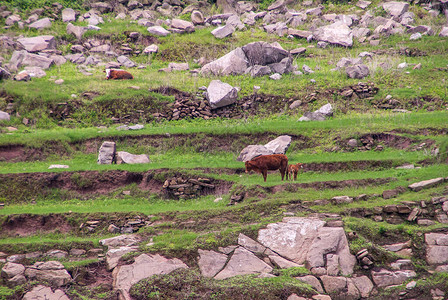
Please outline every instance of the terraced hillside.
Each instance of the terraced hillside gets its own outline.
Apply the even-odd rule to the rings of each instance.
[[[222,299],[446,299],[448,292],[448,101],[447,91],[448,49],[445,2],[419,3],[367,1],[350,2],[280,1],[245,2],[221,1],[83,1],[11,0],[0,5],[0,299]],[[268,172],[266,183],[260,174],[245,172],[245,162],[261,154],[284,153],[291,164],[302,163],[297,179],[282,180],[278,170]],[[132,74],[133,80],[105,80],[105,70],[119,68]]]

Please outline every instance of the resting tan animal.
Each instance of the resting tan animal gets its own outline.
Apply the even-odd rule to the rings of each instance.
[[[288,165],[288,168],[287,179],[296,181],[299,170],[303,168],[303,164],[299,163],[296,164]]]
[[[280,170],[281,176],[283,181],[287,169],[288,163],[288,159],[285,155],[281,154],[273,154],[271,155],[264,155],[256,157],[254,159],[245,162],[246,173],[253,171],[261,173],[263,177],[265,182],[267,177],[267,170]]]
[[[133,75],[128,72],[124,70],[116,69],[107,69],[105,70],[106,74],[106,78],[107,80],[112,79],[134,79]]]

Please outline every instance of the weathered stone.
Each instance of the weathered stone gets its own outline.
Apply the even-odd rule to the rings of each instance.
[[[394,270],[412,270],[413,268],[413,264],[411,260],[409,259],[398,259],[398,260],[392,263],[391,264],[391,268]]]
[[[147,54],[156,53],[158,52],[159,48],[157,45],[153,44],[149,46],[144,49],[143,53]]]
[[[59,287],[64,285],[70,282],[72,278],[69,273],[65,270],[63,265],[57,261],[48,261],[46,262],[37,262],[32,266],[28,267],[25,272],[25,276],[29,279],[34,280],[40,280],[49,282],[51,285]]]
[[[382,4],[384,10],[389,13],[392,17],[397,17],[401,16],[404,13],[408,11],[409,7],[409,3],[403,2],[398,2],[390,1],[392,2],[387,2]]]
[[[347,76],[350,78],[352,78],[361,79],[366,77],[369,76],[370,72],[368,67],[366,65],[362,64],[360,64],[356,65],[347,67],[345,71]]]
[[[246,147],[240,152],[240,154],[236,160],[239,161],[244,161],[242,162],[248,161],[258,156],[263,155],[268,155],[273,154],[273,152],[262,145],[250,145]]]
[[[39,67],[43,69],[47,69],[54,64],[54,62],[51,58],[47,58],[47,57],[35,54],[30,53],[26,51],[22,50],[23,51],[14,51],[9,63],[11,71],[12,70],[16,70],[22,66],[26,66]]]
[[[269,76],[270,79],[275,80],[279,80],[283,77],[278,73],[274,73],[276,74],[271,74],[273,75]]]
[[[149,157],[147,154],[136,155],[123,151],[118,151],[117,154],[116,159],[116,163],[119,164],[123,163],[126,164],[135,164],[148,163],[150,162]]]
[[[435,221],[430,219],[418,219],[417,222],[418,225],[426,226],[430,226],[435,224]]]
[[[17,275],[23,275],[25,271],[25,267],[21,264],[9,262],[7,262],[3,267],[1,270],[1,277],[8,279],[10,279]]]
[[[285,50],[265,42],[254,42],[246,45],[242,47],[243,52],[244,52],[248,62],[250,66],[257,65],[267,65],[281,62],[285,58],[289,58],[290,56],[289,52]]]
[[[104,246],[106,246],[110,248],[122,247],[129,246],[127,247],[133,246],[140,242],[140,238],[138,236],[134,235],[123,235],[119,236],[106,239],[100,240],[99,243]]]
[[[109,249],[106,254],[106,262],[108,271],[110,271],[114,269],[117,265],[121,257],[126,254],[132,252],[138,251],[138,246],[133,246],[129,247],[125,246],[123,247]]]
[[[79,40],[81,39],[83,34],[87,31],[87,28],[80,26],[76,26],[70,23],[68,23],[66,28],[67,34],[71,34],[73,35]]]
[[[20,72],[14,77],[15,82],[16,81],[27,81],[31,80],[31,77],[29,73],[25,70],[24,70]]]
[[[147,31],[151,34],[157,36],[166,36],[170,34],[170,32],[164,28],[160,26],[151,26],[147,28]]]
[[[51,22],[49,18],[44,18],[39,20],[38,20],[29,25],[28,26],[28,27],[33,28],[40,30],[42,29],[51,27]]]
[[[9,113],[3,112],[5,111],[0,111],[0,121],[8,121],[10,120],[10,116]]]
[[[384,287],[394,285],[399,285],[401,284],[410,278],[415,277],[416,275],[415,271],[409,270],[401,270],[392,272],[388,270],[384,269],[382,269],[378,271],[372,271],[372,278],[375,284],[379,287]]]
[[[299,117],[299,121],[322,121],[326,120],[325,116],[323,114],[316,112],[306,112],[300,119]]]
[[[194,25],[200,25],[204,24],[205,20],[203,15],[200,11],[196,10],[194,10],[191,14],[191,20]]]
[[[442,177],[437,178],[418,182],[412,184],[407,187],[416,192],[417,192],[425,188],[428,188],[439,184],[443,182],[444,180],[445,179]]]
[[[324,293],[324,291],[320,282],[315,276],[309,275],[305,275],[307,276],[295,277],[295,278],[312,286],[316,291],[320,293]]]
[[[354,277],[351,279],[359,291],[362,298],[368,298],[374,287],[374,286],[370,279],[366,276],[362,276],[358,277]]]
[[[243,74],[246,70],[248,66],[248,61],[246,56],[241,47],[239,47],[220,58],[205,65],[201,69],[201,73],[205,74],[222,75],[234,75]]]
[[[207,277],[214,277],[218,272],[222,270],[224,266],[227,261],[227,255],[221,254],[214,251],[203,250],[199,249],[198,252],[199,254],[198,263],[202,276]]]
[[[238,237],[238,244],[248,250],[254,253],[258,254],[262,254],[266,249],[267,248],[247,236],[241,233],[240,233]]]
[[[42,68],[38,67],[25,67],[25,71],[28,73],[31,78],[41,78],[46,76],[46,73]]]
[[[140,280],[159,274],[167,274],[179,268],[188,268],[188,266],[178,259],[166,259],[165,257],[158,255],[151,255],[143,254],[135,258],[135,262],[133,264],[120,266],[115,268],[112,274],[114,279],[113,283],[114,289],[118,291],[122,299],[131,300],[129,293],[130,288]]]
[[[353,44],[353,33],[347,25],[342,22],[337,22],[330,25],[324,26],[317,29],[313,32],[313,38],[319,41],[323,41],[331,44],[342,45],[340,46],[351,47]]]
[[[98,159],[98,164],[111,164],[116,162],[116,147],[115,142],[103,142],[99,150]]]
[[[258,258],[251,252],[239,246],[234,252],[232,256],[227,264],[222,271],[217,274],[214,278],[217,279],[224,279],[238,275],[255,274],[268,273],[272,271],[272,267],[267,264]]]
[[[256,66],[251,66],[246,69],[245,74],[250,74],[252,78],[256,77],[260,77],[262,76],[269,75],[271,72],[271,68],[267,66],[255,65]]]
[[[53,292],[51,288],[41,285],[39,285],[34,287],[31,291],[26,293],[22,299],[23,300],[39,300],[43,299],[48,300],[70,300],[65,294],[62,290],[58,289]]]
[[[270,151],[274,154],[285,154],[289,147],[291,143],[291,137],[287,135],[282,135],[264,145],[264,147]]]
[[[226,37],[230,36],[235,32],[235,28],[231,25],[225,24],[227,25],[218,27],[212,31],[211,32],[211,33],[215,38],[222,39]]]
[[[346,204],[351,203],[353,202],[353,198],[348,196],[336,196],[331,199],[331,201],[332,203],[337,205],[340,204]]]
[[[448,26],[444,26],[444,28],[443,26],[439,34],[440,37],[448,37]]]
[[[117,61],[122,65],[128,68],[136,67],[137,65],[131,60],[127,57],[123,55],[118,57],[117,56]]]
[[[214,80],[210,82],[210,83],[207,89],[207,98],[209,102],[212,109],[221,107],[236,103],[238,94],[237,89],[226,83],[224,83],[219,80]]]
[[[43,35],[45,36],[40,36],[25,38],[20,38],[17,40],[24,48],[26,50],[29,52],[38,52],[44,50],[51,49],[55,49],[56,43],[54,36],[48,35]]]
[[[72,22],[76,20],[76,12],[71,8],[64,8],[66,9],[62,10],[62,18],[63,22]]]
[[[191,22],[179,19],[173,19],[171,22],[171,27],[174,28],[179,29],[186,32],[191,33],[195,31],[195,28],[193,23]]]
[[[280,256],[275,254],[272,254],[268,256],[268,257],[272,264],[276,265],[277,266],[282,269],[294,267],[300,267],[301,265],[286,259]]]
[[[52,258],[62,259],[63,258],[67,258],[68,256],[68,252],[61,250],[55,249],[57,250],[49,250],[49,251],[45,253],[45,256]]]

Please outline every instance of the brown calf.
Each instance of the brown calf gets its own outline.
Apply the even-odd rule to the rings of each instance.
[[[118,69],[107,69],[105,70],[106,74],[106,78],[107,80],[112,79],[134,79],[133,75],[126,71]]]
[[[299,170],[303,168],[303,164],[299,163],[296,164],[288,165],[287,180],[289,177],[289,180],[294,180],[294,182],[297,178],[297,175],[299,171]]]
[[[288,163],[288,159],[285,155],[281,154],[274,154],[272,155],[264,155],[256,157],[254,159],[245,162],[246,173],[253,171],[261,173],[263,177],[265,182],[267,177],[267,170],[280,170],[282,181],[283,181],[285,174],[287,170]]]

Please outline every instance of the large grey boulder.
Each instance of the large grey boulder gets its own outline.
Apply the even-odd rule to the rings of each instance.
[[[128,68],[136,67],[137,65],[131,60],[127,57],[123,55],[117,57],[117,61],[122,65]]]
[[[51,67],[54,63],[53,59],[43,56],[35,54],[30,53],[24,50],[20,51],[14,51],[9,63],[10,69],[12,70],[16,70],[22,66],[26,66],[39,67],[43,69],[47,69]]]
[[[98,164],[111,164],[116,162],[116,147],[115,142],[109,142],[105,141],[101,146],[99,150],[98,159]]]
[[[393,1],[389,2],[386,2],[382,4],[383,9],[387,12],[393,17],[398,17],[408,11],[409,7],[409,3],[405,2],[398,2]]]
[[[269,66],[253,65],[255,66],[248,67],[245,72],[245,74],[249,74],[252,77],[259,77],[271,74],[271,69]]]
[[[87,30],[87,28],[80,26],[76,26],[71,23],[68,23],[66,28],[67,34],[71,34],[75,36],[78,40],[82,38],[82,36]]]
[[[222,270],[227,261],[227,255],[215,252],[216,251],[203,250],[199,249],[198,252],[199,254],[198,263],[202,276],[207,277],[214,277],[218,272]]]
[[[384,269],[382,269],[378,271],[373,271],[371,272],[374,283],[379,287],[383,287],[395,285],[399,285],[401,284],[410,278],[414,277],[416,276],[416,272],[412,270],[405,270],[391,271]]]
[[[135,258],[135,262],[133,264],[120,266],[116,267],[112,273],[113,279],[113,287],[120,293],[121,299],[129,300],[131,299],[129,291],[132,286],[141,280],[159,274],[168,274],[173,271],[180,268],[189,268],[183,262],[176,258],[172,259],[168,259],[159,255],[151,255],[143,254]]]
[[[291,137],[287,135],[282,135],[264,145],[265,148],[269,150],[274,154],[285,154],[289,147],[291,143]]]
[[[243,162],[248,161],[258,156],[263,155],[269,155],[273,154],[272,150],[268,150],[265,146],[261,145],[250,145],[246,147],[240,152],[240,154],[236,160],[238,161],[242,161]]]
[[[151,34],[157,36],[166,36],[170,34],[170,32],[164,28],[160,26],[151,26],[147,28],[147,31]]]
[[[7,262],[3,267],[1,270],[1,277],[6,279],[10,279],[18,275],[20,275],[24,274],[25,270],[25,267],[21,264],[9,262]]]
[[[76,12],[71,8],[64,8],[66,9],[62,10],[62,18],[63,22],[72,22],[76,20]]]
[[[329,117],[333,116],[333,108],[331,104],[329,103],[327,103],[327,104],[319,108],[316,112],[320,113],[327,117]]]
[[[293,69],[292,64],[293,60],[292,57],[285,57],[284,59],[277,63],[273,63],[268,65],[272,73],[277,73],[281,74],[290,73]]]
[[[235,103],[237,100],[238,94],[237,89],[226,83],[224,83],[219,80],[214,80],[210,82],[210,83],[207,89],[207,98],[209,102],[212,109],[213,109],[229,105]]]
[[[29,52],[38,52],[44,50],[51,49],[55,49],[56,45],[56,42],[54,36],[48,35],[42,35],[44,36],[39,36],[27,38],[20,38],[17,40],[24,48],[26,50]]]
[[[351,47],[353,44],[353,33],[351,29],[347,25],[342,22],[337,22],[330,25],[325,26],[317,28],[313,33],[313,38],[319,41],[327,42],[331,44],[338,45],[346,47]]]
[[[48,300],[70,300],[62,290],[58,289],[56,289],[53,293],[52,288],[41,285],[39,285],[34,287],[31,291],[27,292],[22,299],[23,300],[39,300],[43,299]]]
[[[260,259],[251,252],[239,246],[234,252],[229,261],[221,272],[220,272],[213,278],[218,279],[224,279],[240,275],[270,273],[273,268]]]
[[[211,32],[211,33],[215,38],[222,39],[226,37],[231,36],[235,31],[235,30],[234,26],[230,25],[226,24],[228,25],[218,27],[212,31]]]
[[[171,27],[177,29],[179,29],[185,32],[190,33],[191,33],[195,31],[195,27],[193,23],[191,22],[179,19],[173,19],[171,22]]]
[[[368,67],[364,64],[358,64],[353,66],[349,66],[345,69],[346,75],[350,78],[352,78],[361,79],[366,77],[369,76],[370,72]]]
[[[38,30],[51,27],[51,22],[49,18],[45,18],[38,20],[30,24],[29,27],[32,28],[38,29]]]
[[[0,121],[8,121],[10,120],[10,116],[9,113],[2,111],[0,111]]]
[[[272,45],[266,42],[254,42],[246,45],[242,47],[244,53],[250,66],[257,65],[267,65],[281,62],[285,58],[289,58],[290,56],[289,52],[285,50],[278,47]]]
[[[353,269],[357,259],[350,253],[347,240],[343,229],[335,227],[323,227],[325,222],[321,220],[312,218],[297,218],[284,218],[282,222],[270,224],[266,228],[259,231],[258,241],[262,244],[284,257],[296,263],[301,264],[305,263],[308,268],[325,270],[325,273],[333,273],[338,276],[339,270],[343,276],[353,274]],[[329,263],[329,258],[333,258],[332,264]]]
[[[26,277],[31,280],[40,280],[49,282],[52,285],[58,287],[65,285],[71,281],[71,276],[60,262],[56,261],[49,261],[45,262],[37,262],[33,265],[27,268],[25,272]]]
[[[416,192],[417,192],[425,188],[428,188],[439,184],[443,182],[444,180],[445,179],[442,177],[437,178],[418,182],[412,184],[407,187]]]
[[[117,152],[117,164],[125,163],[126,164],[135,164],[148,163],[150,162],[149,157],[147,154],[136,155],[124,151],[121,151]]]
[[[201,68],[201,74],[225,75],[234,75],[243,74],[248,67],[248,63],[247,58],[241,47],[239,47],[218,59],[209,63],[205,65]]]

